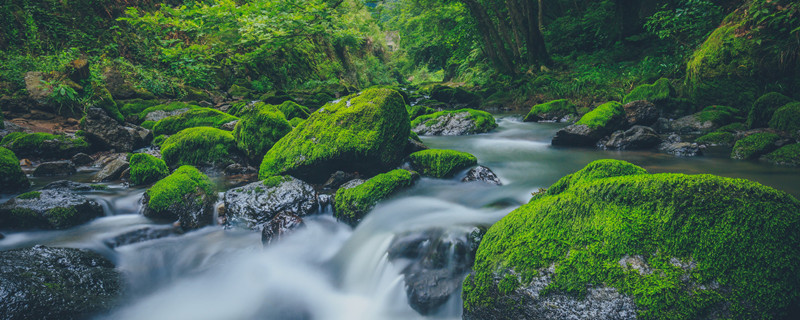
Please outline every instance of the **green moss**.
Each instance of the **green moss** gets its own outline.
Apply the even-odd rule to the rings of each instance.
[[[716,131],[722,132],[726,132],[735,133],[745,131],[747,130],[747,126],[743,123],[739,122],[735,122],[721,127]]]
[[[585,125],[592,129],[603,128],[607,127],[614,122],[624,119],[624,110],[621,103],[613,101],[602,104],[580,118],[576,125]]]
[[[416,173],[401,169],[397,169],[386,173],[380,174],[355,187],[346,189],[340,188],[335,195],[335,206],[334,215],[337,219],[342,220],[353,225],[357,224],[378,202],[385,199],[401,189],[411,186],[418,177]]]
[[[443,102],[453,104],[468,104],[472,107],[478,107],[481,98],[475,94],[458,87],[452,87],[437,85],[431,90],[430,94],[431,98]]]
[[[422,142],[421,138],[415,132],[411,131],[409,134],[409,139],[419,142]]]
[[[370,89],[358,94],[345,97],[335,104],[329,104],[313,113],[309,118],[276,143],[266,154],[259,169],[259,177],[264,178],[272,175],[288,173],[303,179],[319,180],[325,179],[335,170],[350,170],[365,173],[380,171],[398,164],[406,144],[409,130],[408,117],[401,97],[396,91],[385,89]]]
[[[71,221],[75,219],[76,216],[78,216],[78,210],[74,207],[56,207],[45,212],[45,216],[51,225],[56,229],[64,229],[70,227],[74,225]]]
[[[751,181],[706,175],[660,174],[635,174],[585,180],[572,184],[560,193],[544,195],[512,212],[491,227],[483,239],[477,252],[473,275],[465,280],[462,295],[466,312],[476,312],[484,308],[495,310],[512,310],[520,303],[503,294],[514,291],[514,281],[494,281],[497,274],[505,280],[512,271],[525,285],[540,274],[540,270],[553,266],[555,271],[548,286],[539,294],[544,296],[553,292],[566,293],[581,298],[589,287],[612,287],[635,300],[638,319],[692,319],[708,317],[712,310],[721,311],[720,318],[781,318],[800,301],[800,277],[793,267],[800,263],[800,230],[795,227],[800,220],[800,202],[787,194]],[[620,262],[625,256],[642,258],[652,272],[642,274]],[[678,266],[677,262],[693,266],[685,269]]]
[[[282,112],[286,119],[299,118],[303,119],[307,119],[311,112],[307,107],[300,105],[292,101],[285,101],[275,107]]]
[[[294,128],[295,127],[297,127],[305,121],[305,119],[299,118],[292,118],[292,119],[287,122]]]
[[[162,104],[150,107],[147,108],[141,111],[137,114],[138,119],[144,120],[148,114],[155,111],[164,111],[168,112],[183,109],[190,109],[199,108],[198,106],[181,102],[173,102],[166,104]]]
[[[275,143],[292,130],[292,126],[286,119],[281,111],[276,110],[273,106],[265,105],[244,114],[241,119],[236,125],[233,134],[234,137],[240,150],[244,151],[253,162],[258,163]]]
[[[101,87],[95,97],[97,101],[95,102],[94,106],[102,109],[112,118],[116,120],[121,123],[124,122],[124,117],[120,111],[110,92],[104,87]]]
[[[775,92],[771,92],[763,95],[754,102],[748,114],[746,125],[750,128],[760,128],[767,127],[769,122],[776,110],[790,103],[795,102],[795,100],[779,93]]]
[[[228,93],[230,95],[234,97],[239,97],[250,98],[253,91],[242,86],[234,84],[229,88]]]
[[[185,113],[168,117],[159,121],[154,125],[152,130],[154,135],[159,135],[163,134],[167,135],[172,134],[187,128],[200,127],[209,127],[220,128],[227,123],[238,120],[238,118],[217,110],[209,108],[197,108],[189,110]]]
[[[771,162],[776,164],[796,166],[800,165],[800,144],[796,143],[795,144],[787,145],[780,148],[766,155],[766,159]]]
[[[126,117],[132,116],[136,116],[140,113],[148,108],[156,106],[160,104],[158,100],[149,100],[136,99],[132,100],[129,100],[125,102],[120,110],[121,113]]]
[[[466,108],[463,109],[455,110],[445,110],[417,117],[411,123],[411,128],[415,128],[422,124],[431,125],[434,123],[438,122],[438,118],[445,116],[468,112],[469,114],[466,119],[472,120],[475,124],[474,129],[467,133],[472,134],[483,133],[488,132],[497,127],[494,117],[490,113],[483,111]]]
[[[19,199],[27,200],[30,199],[39,199],[41,195],[41,192],[37,191],[31,191],[19,195],[19,196],[16,197]]]
[[[0,129],[5,129],[5,125],[4,121],[5,121],[4,115],[1,111],[0,113]]]
[[[651,84],[639,85],[623,98],[623,103],[626,104],[633,101],[644,100],[657,104],[659,102],[667,100],[676,96],[675,91],[668,79],[662,78]]]
[[[522,121],[529,122],[533,122],[543,120],[542,115],[552,115],[547,118],[562,118],[568,115],[577,113],[576,106],[566,99],[562,99],[558,100],[553,100],[545,103],[534,105]]]
[[[58,158],[67,158],[72,156],[77,153],[86,151],[88,148],[88,143],[81,138],[71,138],[61,135],[55,135],[41,132],[33,133],[14,132],[6,136],[0,141],[0,145],[13,151],[18,157],[35,157]]]
[[[730,158],[744,160],[756,158],[775,149],[775,142],[781,138],[773,133],[756,133],[737,141],[733,148]]]
[[[142,153],[132,154],[129,161],[130,163],[130,184],[133,186],[153,183],[169,175],[169,169],[164,161],[151,155]]]
[[[471,154],[464,152],[452,150],[433,149],[429,149],[416,152],[409,155],[413,167],[419,171],[422,175],[440,178],[450,177],[460,170],[473,166],[477,164],[477,158]]]
[[[705,121],[709,121],[717,125],[727,124],[735,120],[739,120],[736,117],[737,109],[725,106],[721,106],[713,105],[705,108],[701,111],[695,114],[698,120],[705,122]]]
[[[735,135],[729,132],[724,132],[716,131],[718,132],[713,132],[700,137],[695,140],[695,142],[703,144],[720,145],[724,145],[731,146],[735,141]]]
[[[647,171],[639,167],[628,162],[608,159],[603,159],[592,162],[582,169],[572,174],[563,177],[555,183],[546,189],[546,195],[556,195],[568,189],[572,186],[586,181],[604,178],[633,175],[647,174]]]
[[[418,105],[412,106],[407,105],[406,108],[409,115],[409,120],[412,121],[418,117],[424,115],[432,114],[436,112],[435,109],[429,107],[424,105],[416,104]]]
[[[168,211],[171,206],[182,203],[187,195],[197,194],[201,192],[211,197],[216,197],[213,185],[209,178],[191,166],[181,166],[168,176],[158,182],[146,191],[149,200],[147,204],[148,208],[156,212],[163,212]]]
[[[155,137],[152,142],[152,145],[156,146],[160,146],[166,140],[168,136],[163,135],[159,135]]]
[[[230,132],[208,127],[198,127],[194,128],[185,129],[166,139],[161,145],[162,157],[169,167],[174,167],[185,165],[225,165],[233,162],[233,158],[239,153],[233,136]]]
[[[781,107],[777,109],[769,122],[770,127],[778,130],[785,131],[795,136],[798,135],[800,128],[800,102],[793,102]]]
[[[30,184],[25,174],[22,170],[20,166],[19,160],[11,150],[1,147],[0,148],[0,193],[7,193],[27,189],[30,185]]]
[[[282,175],[280,176],[273,176],[263,179],[263,185],[267,188],[271,188],[276,187],[282,183],[287,181],[291,181],[292,179],[290,176],[286,175]]]

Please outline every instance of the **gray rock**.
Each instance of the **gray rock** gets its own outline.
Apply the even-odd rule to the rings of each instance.
[[[701,146],[696,143],[680,142],[665,142],[660,145],[659,149],[664,152],[678,156],[687,157],[695,156],[699,156],[703,154]]]
[[[467,172],[465,177],[461,179],[462,182],[466,182],[479,181],[491,184],[498,185],[502,185],[502,183],[495,173],[487,167],[483,166],[478,166],[471,169]]]
[[[423,122],[411,130],[420,135],[441,135],[448,136],[474,134],[487,132],[494,128],[489,126],[480,127],[476,124],[475,120],[470,117],[471,116],[469,112],[461,112],[457,113],[446,113],[436,118],[436,121]]]
[[[655,123],[661,114],[654,104],[644,100],[637,100],[623,105],[623,107],[628,125],[634,126],[638,125],[645,126],[649,126]]]
[[[236,120],[223,124],[220,128],[220,129],[229,131],[233,131],[236,125],[239,121],[240,120]]]
[[[364,183],[365,181],[366,180],[358,179],[354,179],[349,181],[348,181],[343,184],[338,188],[342,189],[346,189],[353,188]]]
[[[94,159],[90,156],[84,153],[77,153],[71,158],[71,162],[76,166],[87,166],[93,163]]]
[[[121,179],[122,174],[125,170],[129,169],[129,162],[123,157],[118,157],[105,165],[95,176],[93,180],[96,182],[101,182],[112,181]]]
[[[41,163],[34,171],[33,174],[34,177],[67,176],[72,175],[76,173],[77,171],[74,165],[69,161],[66,160],[62,161],[57,161]]]
[[[222,172],[227,176],[238,175],[257,174],[258,170],[250,166],[245,166],[239,163],[235,163],[227,166]]]
[[[182,109],[171,110],[173,111],[156,110],[148,113],[145,117],[144,121],[151,121],[156,122],[168,117],[178,115],[184,114],[190,110],[189,108],[180,108]]]
[[[351,173],[342,171],[335,171],[330,177],[323,185],[323,189],[337,189],[345,183],[359,177],[359,175],[355,173]]]
[[[12,250],[0,252],[0,315],[1,319],[88,319],[113,309],[122,292],[124,282],[120,273],[109,260],[95,253],[85,250],[66,248],[53,248],[41,246],[36,246],[32,248]]]
[[[224,196],[224,201],[228,224],[237,225],[256,230],[260,230],[280,213],[286,212],[301,217],[309,214],[318,209],[318,202],[316,193],[311,185],[287,175],[285,179],[276,185],[268,186],[262,181],[255,182],[244,186],[227,191]]]
[[[103,207],[97,202],[63,187],[55,189],[45,189],[25,193],[9,200],[0,206],[0,225],[7,226],[13,229],[66,229],[89,221],[104,214]]]
[[[296,215],[288,212],[281,212],[274,217],[268,222],[264,226],[262,230],[262,244],[266,246],[270,244],[274,241],[279,241],[282,237],[296,229],[303,227],[304,225],[303,219]]]
[[[558,131],[552,140],[551,144],[554,146],[582,146],[584,147],[593,146],[604,136],[604,132],[601,130],[592,129],[585,125],[577,125],[573,124]]]
[[[696,113],[691,115],[685,116],[675,120],[670,121],[662,118],[658,119],[653,128],[660,133],[674,132],[681,135],[698,137],[718,129],[720,126],[709,120],[703,121]]]
[[[131,124],[120,125],[115,120],[108,116],[104,110],[97,108],[89,108],[81,125],[88,139],[93,143],[103,147],[112,148],[119,152],[129,152],[144,147],[149,144],[153,137],[150,130]]]
[[[643,126],[635,126],[625,131],[618,131],[613,133],[604,145],[604,147],[608,149],[625,150],[636,150],[647,149],[655,147],[662,142],[661,138],[652,128]]]
[[[58,190],[62,191],[83,192],[87,192],[101,189],[97,185],[93,185],[88,183],[82,183],[66,180],[57,180],[59,181],[52,182],[44,186],[41,190]]]
[[[102,242],[111,248],[115,248],[126,245],[174,236],[181,234],[181,230],[170,225],[166,226],[162,226],[146,227],[121,234],[109,239],[108,238]]]

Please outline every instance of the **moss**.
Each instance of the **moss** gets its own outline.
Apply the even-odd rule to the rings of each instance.
[[[0,141],[0,145],[13,151],[18,157],[34,157],[57,158],[68,158],[77,153],[86,151],[88,148],[88,143],[81,138],[71,138],[61,135],[55,135],[41,132],[33,133],[14,132],[6,136]]]
[[[398,164],[401,159],[403,150],[406,144],[409,130],[408,117],[400,95],[395,91],[384,89],[372,89],[343,98],[337,103],[327,105],[313,113],[309,118],[276,143],[265,155],[259,170],[259,177],[263,178],[278,174],[291,174],[303,179],[320,180],[325,179],[336,170],[358,171],[362,173],[377,172]]]
[[[286,119],[281,111],[277,111],[273,106],[266,105],[263,107],[257,107],[253,110],[244,114],[241,119],[236,125],[233,132],[234,137],[240,150],[244,151],[253,162],[258,163],[275,143],[292,130],[292,126]]]
[[[797,136],[800,130],[800,102],[793,102],[777,109],[769,122],[770,127],[778,130],[785,131],[795,136]]]
[[[739,122],[735,122],[721,127],[716,131],[721,132],[726,132],[735,133],[745,131],[747,130],[747,126],[743,123]]]
[[[613,101],[602,104],[580,118],[576,125],[585,125],[592,129],[605,128],[617,121],[624,118],[624,110],[622,104],[618,102]]]
[[[30,199],[39,199],[41,195],[41,192],[37,191],[31,191],[19,195],[19,196],[16,197],[19,199],[27,200]]]
[[[435,109],[429,107],[424,105],[416,104],[418,105],[412,106],[407,105],[406,108],[409,115],[409,120],[412,121],[418,117],[424,115],[432,114],[436,112]]]
[[[335,206],[334,215],[337,219],[342,220],[353,225],[357,224],[378,202],[385,199],[401,189],[411,186],[418,177],[416,173],[401,169],[397,169],[392,171],[378,175],[355,187],[346,189],[342,188],[338,190],[335,196]]]
[[[409,139],[416,141],[421,143],[422,141],[420,137],[415,132],[411,131],[410,131],[409,135]]]
[[[1,111],[0,113],[0,129],[5,129],[5,122],[4,124],[5,120],[4,115]]]
[[[185,113],[168,117],[157,122],[153,127],[153,134],[156,135],[167,134],[165,135],[173,134],[186,128],[201,127],[209,127],[220,128],[227,123],[238,120],[238,118],[217,110],[209,108],[196,108],[190,110]]]
[[[703,144],[720,145],[724,145],[731,146],[735,141],[735,135],[729,132],[725,132],[717,131],[718,132],[713,132],[700,137],[695,140],[695,142]]]
[[[187,195],[193,195],[201,192],[212,197],[216,197],[213,185],[208,177],[200,172],[195,168],[191,166],[181,166],[171,174],[165,178],[159,181],[146,191],[148,198],[147,207],[156,212],[165,212],[169,210],[171,206],[182,203]]]
[[[676,96],[675,90],[670,83],[668,79],[662,78],[651,84],[639,85],[623,98],[623,103],[626,104],[633,101],[644,100],[657,104],[662,101],[665,101]]]
[[[168,136],[163,135],[159,135],[155,137],[152,142],[152,145],[156,146],[160,146],[166,140]]]
[[[134,186],[153,183],[169,175],[169,169],[164,161],[151,155],[142,153],[132,154],[129,161],[130,163],[130,184]]]
[[[161,145],[162,157],[169,167],[175,167],[185,165],[194,165],[198,166],[211,165],[223,165],[232,163],[235,156],[238,152],[234,138],[230,132],[208,127],[199,127],[193,128],[185,129],[169,137]]]
[[[746,125],[750,128],[760,128],[767,127],[769,122],[776,110],[783,106],[793,102],[795,102],[795,100],[779,93],[775,92],[770,92],[757,99],[753,104],[748,115]]]
[[[284,101],[284,102],[276,106],[278,110],[280,110],[283,114],[286,119],[299,118],[303,119],[307,119],[310,114],[310,110],[306,107],[298,104],[292,101]]]
[[[137,114],[137,118],[141,120],[145,119],[148,114],[155,111],[163,111],[168,112],[183,109],[192,109],[199,108],[198,106],[182,102],[173,102],[166,104],[162,104],[146,108]]]
[[[474,128],[468,133],[473,134],[489,132],[497,127],[494,117],[490,113],[483,111],[466,108],[462,109],[456,110],[445,110],[426,115],[423,115],[416,118],[411,122],[411,128],[416,128],[422,124],[431,125],[439,121],[438,118],[446,116],[458,114],[466,112],[469,114],[466,119],[472,120],[475,124]]]
[[[773,133],[756,133],[737,141],[733,148],[730,158],[744,160],[756,158],[775,149],[775,142],[781,138]]]
[[[120,111],[110,92],[104,87],[101,87],[98,93],[96,93],[95,99],[97,100],[94,105],[94,106],[102,109],[112,118],[116,120],[121,123],[124,122],[124,117]]]
[[[234,84],[229,88],[228,93],[230,95],[234,97],[239,97],[250,98],[253,91],[242,86]]]
[[[477,164],[477,158],[471,154],[464,152],[452,150],[433,149],[429,149],[416,152],[409,155],[413,167],[419,171],[423,175],[439,178],[444,178],[453,176],[458,171]]]
[[[27,189],[30,185],[30,184],[25,174],[21,169],[19,160],[11,150],[1,147],[0,148],[0,193],[7,193]]]
[[[504,275],[513,271],[525,285],[537,277],[540,270],[553,266],[555,271],[548,286],[539,295],[544,296],[553,292],[570,294],[579,298],[585,295],[589,287],[608,286],[634,298],[638,319],[692,319],[708,317],[711,310],[718,310],[722,319],[781,318],[800,301],[800,277],[793,267],[800,263],[800,230],[795,227],[800,220],[800,202],[787,194],[751,181],[706,175],[660,174],[635,174],[583,180],[554,195],[544,195],[510,213],[490,228],[479,245],[473,275],[465,279],[462,295],[466,312],[479,312],[484,309],[512,311],[519,303],[501,292],[513,292],[514,282],[506,281],[500,289],[494,277],[508,278]],[[641,256],[653,272],[642,274],[619,263],[624,256]],[[693,266],[685,269],[677,266],[677,261]]]
[[[70,227],[74,225],[71,221],[75,219],[79,214],[75,207],[57,207],[47,211],[45,215],[50,224],[56,229],[64,229]]]
[[[159,100],[149,100],[135,99],[131,100],[125,102],[120,110],[121,113],[126,117],[132,116],[136,116],[143,111],[148,108],[153,107],[159,105]]]
[[[276,187],[282,183],[287,181],[291,181],[293,179],[289,176],[285,175],[280,175],[282,176],[273,176],[263,179],[263,185],[267,188],[271,188]]]
[[[305,121],[305,119],[299,118],[293,118],[287,122],[293,127],[297,127]]]
[[[647,174],[647,171],[628,162],[608,159],[603,159],[592,162],[582,169],[572,174],[563,177],[555,183],[546,189],[545,195],[556,195],[568,189],[572,186],[586,181],[604,178],[633,175]]]
[[[472,107],[477,107],[480,102],[480,97],[475,94],[458,87],[452,87],[437,85],[431,90],[430,94],[431,98],[443,102],[453,104],[468,104]]]
[[[766,155],[765,158],[769,161],[776,164],[795,166],[800,165],[800,144],[796,143],[795,144],[787,145],[780,148]]]
[[[553,100],[545,103],[534,105],[522,121],[529,122],[533,122],[543,120],[548,120],[541,117],[544,115],[549,115],[548,118],[562,118],[568,115],[577,113],[576,106],[566,99],[562,99],[558,100]]]
[[[695,114],[697,119],[704,122],[709,121],[717,125],[727,124],[735,120],[739,120],[736,117],[737,109],[725,106],[710,106],[705,108],[701,111]]]

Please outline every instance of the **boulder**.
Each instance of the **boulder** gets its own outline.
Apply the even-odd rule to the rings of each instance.
[[[718,130],[718,131],[710,133],[700,137],[695,140],[696,143],[701,144],[713,146],[732,146],[736,139],[734,133],[723,131]]]
[[[653,148],[660,144],[662,141],[661,137],[650,127],[640,126],[637,125],[625,131],[617,131],[612,134],[609,139],[604,145],[605,148],[619,150],[637,150]]]
[[[71,162],[76,166],[86,166],[90,165],[95,161],[92,157],[85,153],[77,153],[71,158]]]
[[[78,153],[88,150],[88,143],[80,138],[72,138],[62,135],[55,135],[41,132],[33,133],[15,132],[9,134],[2,139],[1,146],[11,150],[19,157],[23,158],[68,159]]]
[[[270,150],[275,143],[291,131],[292,127],[286,119],[283,113],[272,105],[256,104],[253,108],[245,112],[241,115],[241,119],[236,125],[233,131],[233,134],[239,148],[246,152],[250,160],[257,163],[263,159],[265,154]]]
[[[736,112],[730,108],[722,106],[710,106],[701,111],[691,115],[685,116],[673,121],[658,121],[654,128],[660,133],[675,132],[681,135],[693,136],[697,137],[714,131],[735,119],[733,112]]]
[[[185,129],[174,135],[169,136],[161,145],[162,158],[168,166],[172,168],[183,165],[189,165],[201,167],[213,167],[224,168],[233,163],[243,162],[244,158],[242,153],[237,147],[233,136],[230,132],[214,128],[206,127],[198,127]]]
[[[746,124],[748,128],[760,128],[767,127],[775,112],[777,110],[783,106],[796,101],[796,100],[776,92],[770,92],[759,97],[753,104],[748,114]]]
[[[0,302],[0,314],[3,319],[89,319],[109,311],[115,307],[123,291],[124,281],[121,274],[110,261],[97,253],[79,249],[36,246],[31,248],[4,251],[0,252]]]
[[[68,160],[45,162],[36,167],[32,175],[35,177],[66,176],[72,175],[77,173],[76,167]]]
[[[188,230],[200,228],[213,223],[214,205],[217,195],[209,178],[191,166],[181,166],[170,175],[156,183],[144,193],[143,200],[144,205],[143,214],[149,218],[166,222],[179,221],[181,229]]]
[[[793,102],[777,109],[774,114],[769,123],[770,128],[782,131],[794,137],[800,137],[800,102]]]
[[[21,168],[19,159],[16,156],[11,150],[1,147],[0,148],[0,193],[11,193],[27,189],[31,185],[27,177]]]
[[[221,129],[226,124],[238,120],[238,118],[218,110],[209,108],[197,107],[176,115],[166,117],[158,121],[154,124],[152,129],[154,135],[172,135],[184,129],[198,127],[209,127]]]
[[[154,183],[169,175],[169,169],[164,161],[151,155],[143,153],[132,154],[130,158],[130,169],[129,178],[130,184],[134,186]]]
[[[445,103],[451,106],[458,106],[463,107],[476,108],[480,106],[481,98],[475,94],[458,87],[453,87],[438,85],[431,90],[430,95],[431,98]]]
[[[318,202],[316,193],[311,185],[290,176],[274,176],[267,179],[229,190],[225,194],[223,200],[225,205],[228,224],[257,230],[261,230],[268,223],[281,213],[286,213],[301,217],[308,215],[318,209]]]
[[[752,134],[736,142],[731,153],[731,158],[742,160],[755,159],[765,154],[772,152],[782,146],[781,138],[777,134],[768,132],[757,133]]]
[[[64,229],[85,223],[93,219],[104,215],[103,207],[96,201],[79,194],[69,188],[67,184],[60,185],[56,184],[51,184],[40,190],[27,192],[9,200],[0,206],[0,225],[7,226],[13,229]]]
[[[659,146],[659,150],[671,154],[682,157],[686,157],[699,156],[703,154],[701,146],[696,143],[682,142],[664,142]]]
[[[418,135],[444,135],[449,136],[485,133],[495,129],[497,125],[493,116],[487,112],[471,109],[461,109],[457,110],[447,110],[417,117],[411,123],[411,130]]]
[[[576,106],[566,99],[562,99],[558,100],[555,100],[540,104],[534,105],[529,112],[522,121],[527,122],[552,121],[559,122],[571,115],[577,115]]]
[[[103,243],[111,249],[131,244],[180,235],[183,232],[178,228],[171,225],[165,225],[163,226],[149,226],[124,233],[108,239],[103,240]]]
[[[264,225],[262,232],[262,236],[261,240],[263,245],[269,245],[274,241],[278,241],[283,237],[294,230],[295,230],[304,226],[303,219],[296,215],[288,212],[280,212]]]
[[[86,115],[81,123],[81,127],[90,141],[102,147],[112,148],[119,152],[129,152],[146,146],[152,140],[153,136],[151,131],[135,125],[129,124],[121,125],[106,114],[106,112],[98,108],[90,108],[86,111]]]
[[[800,264],[800,256],[794,254],[800,244],[800,229],[795,227],[800,220],[800,202],[788,194],[751,181],[706,175],[650,174],[632,164],[615,160],[600,160],[590,164],[584,169],[561,180],[493,225],[485,235],[477,252],[473,272],[463,282],[464,319],[621,319],[669,317],[679,311],[679,317],[721,319],[746,318],[796,318],[800,301],[800,275],[784,266]],[[762,231],[765,225],[770,225],[770,232]]]
[[[477,159],[474,155],[464,152],[452,150],[436,149],[429,149],[413,153],[409,156],[412,167],[423,175],[438,178],[446,178],[451,177],[459,171],[477,164]]]
[[[483,166],[477,166],[477,167],[470,169],[466,174],[461,180],[463,182],[470,182],[477,181],[484,182],[489,184],[498,185],[502,185],[502,183],[495,173],[487,167]]]
[[[323,185],[323,189],[336,189],[345,183],[353,180],[359,178],[359,175],[356,173],[349,173],[341,171],[337,171],[332,174],[329,178]]]
[[[342,186],[336,193],[334,203],[334,215],[337,219],[345,222],[353,226],[357,225],[375,206],[379,202],[389,197],[395,193],[412,185],[419,177],[415,172],[411,172],[403,169],[397,169],[389,172],[377,175],[362,183],[357,184],[349,182]]]
[[[800,165],[800,144],[796,143],[794,144],[786,145],[766,155],[764,158],[768,161],[774,164],[790,166],[796,166]]]
[[[615,102],[608,102],[597,107],[583,116],[574,124],[560,130],[556,134],[551,143],[555,146],[593,146],[603,137],[613,132],[622,128],[626,123],[624,110],[622,104]]]
[[[632,126],[636,125],[647,126],[654,124],[661,114],[654,104],[644,100],[638,100],[626,103],[623,107],[627,123]]]
[[[118,157],[108,163],[94,176],[93,181],[98,182],[104,182],[117,180],[121,179],[122,172],[129,169],[130,165],[125,157]]]

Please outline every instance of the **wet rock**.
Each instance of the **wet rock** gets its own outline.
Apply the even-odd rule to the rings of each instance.
[[[76,166],[87,166],[93,163],[94,159],[90,156],[84,153],[76,153],[71,159],[72,163]]]
[[[89,108],[81,125],[82,130],[86,133],[86,137],[93,143],[103,147],[112,148],[119,152],[129,152],[144,147],[149,144],[153,137],[150,130],[131,124],[120,125],[113,119],[106,114],[106,112],[98,108]]]
[[[643,126],[649,126],[655,123],[660,114],[659,111],[653,103],[643,100],[636,101],[633,101],[624,105],[623,106],[627,123],[632,126],[640,125]]]
[[[404,153],[409,154],[420,151],[429,149],[425,144],[420,141],[419,141],[409,138],[406,146],[405,149]]]
[[[487,167],[483,166],[478,166],[471,169],[467,172],[465,177],[461,179],[462,182],[466,182],[479,181],[491,184],[498,185],[502,185],[502,183],[495,173]]]
[[[65,160],[63,161],[57,161],[41,163],[34,171],[33,174],[34,177],[65,176],[72,175],[77,172],[75,166],[69,161]]]
[[[220,129],[228,131],[233,131],[236,125],[239,121],[240,120],[236,120],[223,124],[220,128]]]
[[[285,212],[301,217],[311,213],[317,209],[318,202],[316,194],[312,186],[291,176],[276,176],[227,191],[224,196],[224,201],[228,223],[232,225],[238,225],[248,228],[258,230],[268,223],[280,213]]]
[[[430,115],[420,116],[411,123],[412,131],[419,135],[436,135],[451,136],[484,133],[492,130],[497,127],[493,117],[488,112],[473,110],[457,110],[453,111],[441,111]]]
[[[265,224],[262,230],[262,238],[261,240],[263,245],[268,245],[275,241],[279,241],[284,236],[294,230],[304,226],[303,219],[296,215],[288,212],[279,213]]]
[[[181,234],[181,230],[172,226],[154,226],[152,227],[148,227],[142,228],[125,233],[103,241],[104,244],[111,248],[115,248],[126,245],[164,238]]]
[[[612,134],[609,139],[603,146],[608,149],[625,150],[636,150],[647,149],[655,147],[662,142],[661,138],[651,127],[639,126],[637,125],[625,131],[617,131]]]
[[[615,131],[626,128],[625,112],[622,105],[617,102],[609,102],[599,106],[582,116],[580,120],[574,124],[560,130],[556,134],[551,143],[554,146],[595,146],[598,141],[605,136]]]
[[[226,176],[241,175],[257,174],[257,169],[250,166],[245,166],[239,163],[235,163],[227,166],[223,171]]]
[[[357,173],[352,173],[341,171],[335,171],[330,177],[323,185],[323,189],[337,189],[345,183],[354,179],[360,178]]]
[[[666,142],[659,145],[659,150],[671,154],[678,156],[685,157],[699,156],[703,154],[701,146],[696,143],[680,142]]]
[[[43,187],[42,190],[59,190],[64,191],[83,192],[87,192],[100,189],[99,185],[94,185],[87,183],[82,183],[66,180],[59,180],[48,184]]]
[[[0,206],[0,224],[15,229],[63,229],[75,226],[89,221],[104,214],[102,206],[93,200],[64,188],[56,188],[28,192],[11,199]]]
[[[179,226],[184,230],[189,230],[201,228],[213,223],[214,205],[217,199],[217,194],[210,179],[195,168],[190,166],[181,166],[168,176],[155,184],[145,192],[142,199],[144,206],[143,215],[149,218],[166,222],[177,221]]]
[[[120,179],[122,174],[125,170],[129,169],[129,162],[123,157],[118,157],[107,164],[96,174],[93,180],[96,182],[102,182],[118,180]]]
[[[558,131],[552,140],[552,145],[557,146],[593,146],[604,136],[603,132],[592,129],[585,125],[575,125],[573,124]]]
[[[0,252],[0,316],[4,319],[87,319],[114,308],[122,290],[124,282],[120,273],[109,260],[95,253],[85,250],[66,248],[53,248],[41,246],[36,246],[32,248],[12,250]]]

